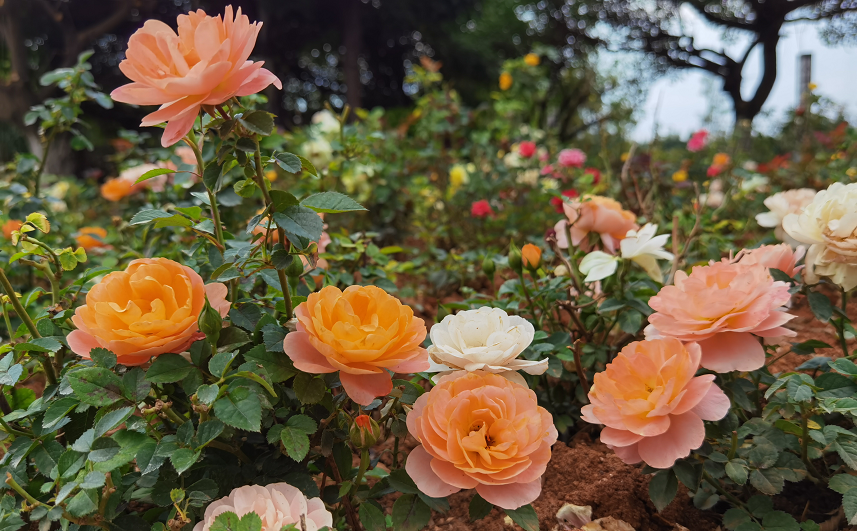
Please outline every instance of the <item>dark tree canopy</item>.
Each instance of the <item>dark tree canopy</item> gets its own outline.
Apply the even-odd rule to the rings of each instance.
[[[615,28],[623,40],[623,48],[647,53],[654,57],[659,65],[664,67],[701,69],[722,78],[724,90],[733,100],[736,123],[753,119],[759,112],[773,89],[777,74],[777,48],[784,26],[795,21],[826,21],[832,30],[827,32],[830,41],[843,40],[848,33],[847,28],[853,28],[857,9],[857,0],[658,0],[647,3],[630,0],[597,0],[592,3],[603,19]],[[690,6],[706,20],[722,30],[733,31],[750,36],[750,43],[740,57],[732,57],[725,52],[697,46],[692,36],[682,34],[678,10],[684,5]],[[745,99],[741,93],[745,65],[751,52],[758,47],[762,50],[762,77],[751,97]]]

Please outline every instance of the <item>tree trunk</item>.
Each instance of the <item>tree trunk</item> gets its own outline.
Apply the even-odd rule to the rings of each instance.
[[[341,0],[342,11],[343,43],[346,49],[343,67],[347,89],[346,97],[348,105],[353,109],[361,107],[362,99],[362,84],[360,80],[360,70],[359,59],[362,46],[362,35],[361,4],[360,0]]]

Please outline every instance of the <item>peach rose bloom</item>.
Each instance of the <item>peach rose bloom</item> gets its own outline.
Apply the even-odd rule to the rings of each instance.
[[[570,224],[571,242],[574,246],[579,246],[590,232],[598,233],[607,251],[614,253],[618,246],[618,242],[624,239],[629,230],[636,230],[640,227],[635,223],[636,217],[634,213],[623,209],[620,203],[607,197],[585,194],[582,198],[563,202],[563,209],[568,219],[558,222],[555,226],[558,244],[562,248],[567,248],[566,226]]]
[[[11,240],[13,232],[19,230],[23,225],[22,220],[10,219],[3,224],[2,229],[2,233],[5,239]]]
[[[690,276],[681,270],[676,273],[675,285],[663,287],[649,302],[649,306],[657,312],[649,316],[649,326],[645,329],[646,339],[672,337],[686,342],[697,341],[702,351],[701,365],[710,370],[722,373],[733,371],[752,371],[765,365],[765,351],[757,337],[795,336],[795,332],[781,326],[795,317],[785,312],[783,307],[790,299],[789,284],[773,279],[764,265],[737,263],[724,260],[707,265],[694,267]]]
[[[226,497],[214,501],[207,506],[202,520],[194,526],[193,531],[209,531],[216,517],[225,512],[232,512],[241,517],[249,513],[256,513],[262,521],[262,531],[279,531],[284,527],[295,523],[300,530],[301,515],[305,515],[306,531],[314,531],[326,527],[333,529],[333,518],[320,498],[308,498],[298,489],[286,483],[275,483],[265,486],[253,485],[236,488]]]
[[[314,374],[338,372],[343,388],[350,398],[360,405],[368,405],[377,397],[387,395],[392,389],[391,371],[395,373],[414,373],[427,370],[429,366],[427,351],[420,346],[426,335],[426,328],[423,320],[414,316],[412,309],[376,286],[350,286],[344,292],[333,286],[328,286],[311,295],[295,309],[296,331],[288,333],[284,341],[284,349],[298,370]]]
[[[744,249],[737,255],[734,261],[746,265],[760,264],[769,269],[778,269],[793,277],[804,267],[795,265],[803,257],[806,251],[806,247],[798,246],[795,250],[787,243],[783,243],[776,245],[763,245],[758,248],[750,250]]]
[[[137,180],[149,171],[162,168],[167,169],[176,170],[175,165],[168,161],[153,164],[142,164],[128,168],[120,172],[119,178],[124,180],[131,184],[132,188],[132,193],[148,188],[155,192],[162,192],[165,188],[170,174],[165,174],[153,177],[137,184]]]
[[[104,242],[107,236],[107,230],[101,227],[84,227],[79,230],[79,234],[75,239],[79,246],[87,250],[101,248],[109,248],[112,247]]]
[[[168,122],[160,143],[165,147],[175,144],[190,131],[202,105],[218,105],[235,96],[244,96],[257,93],[273,83],[277,88],[282,89],[281,81],[269,71],[261,67],[265,63],[248,61],[262,24],[253,23],[238,9],[234,17],[232,7],[227,5],[223,18],[207,16],[202,9],[178,17],[178,34],[166,24],[157,20],[149,20],[130,37],[125,59],[119,65],[120,70],[133,82],[116,89],[110,94],[114,100],[137,105],[161,105],[158,110],[144,117],[141,126],[151,126]]]
[[[475,488],[477,493],[488,502],[505,509],[516,509],[535,500],[541,492],[541,478],[551,457],[551,448],[558,436],[551,414],[538,405],[535,393],[525,386],[498,375],[481,371],[469,372],[460,371],[442,377],[431,391],[420,396],[407,416],[408,431],[422,444],[411,451],[406,463],[406,470],[422,492],[431,497],[446,497],[462,489]]]
[[[114,178],[106,181],[100,188],[101,196],[105,199],[112,202],[117,202],[136,191],[132,183],[125,179],[121,178]]]
[[[590,403],[582,408],[582,419],[593,424],[604,424],[600,439],[625,462],[631,464],[643,461],[654,468],[669,468],[679,459],[687,456],[703,444],[705,436],[704,420],[714,421],[722,419],[729,411],[730,401],[714,382],[715,376],[711,374],[695,377],[702,354],[699,345],[692,342],[684,345],[676,339],[660,339],[629,343],[602,372],[594,374],[594,383],[588,395]]]
[[[166,353],[180,353],[186,351],[192,343],[205,337],[198,329],[197,320],[207,300],[225,318],[231,306],[226,299],[227,289],[224,284],[216,283],[205,285],[201,277],[190,268],[165,258],[131,260],[126,270],[109,273],[88,292],[85,305],[77,308],[72,320],[78,329],[70,333],[67,338],[70,349],[87,360],[91,349],[103,347],[117,355],[118,363],[128,366],[140,365],[149,361],[151,357]]]

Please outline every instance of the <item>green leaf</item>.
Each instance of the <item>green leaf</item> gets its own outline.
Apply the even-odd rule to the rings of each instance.
[[[630,334],[636,334],[641,328],[643,321],[643,315],[636,311],[626,311],[619,314],[618,324],[623,331]]]
[[[135,403],[142,402],[149,393],[151,389],[151,384],[145,380],[145,374],[143,370],[138,367],[134,367],[123,375],[124,396]]]
[[[136,180],[134,184],[138,184],[149,179],[162,175],[173,173],[176,173],[176,170],[164,168],[156,168],[146,172]]]
[[[420,492],[415,483],[410,477],[404,468],[400,468],[393,471],[388,475],[387,480],[390,487],[405,494],[416,494]]]
[[[792,343],[792,351],[797,354],[802,355],[809,355],[814,353],[816,349],[821,348],[831,348],[831,346],[824,342],[814,339],[813,339],[799,343]]]
[[[208,405],[212,404],[217,397],[219,393],[219,387],[215,384],[208,385],[203,385],[198,388],[196,392],[197,398],[204,404]]]
[[[249,131],[261,135],[268,136],[272,134],[274,127],[273,115],[267,112],[257,110],[245,114],[237,120],[238,122]]]
[[[852,490],[845,493],[843,497],[843,506],[846,515],[846,519],[849,524],[857,524],[857,491]]]
[[[725,465],[725,469],[726,473],[736,484],[743,485],[747,482],[749,472],[747,467],[743,464],[733,461],[731,461]]]
[[[200,447],[206,445],[215,439],[224,431],[225,427],[222,421],[215,419],[209,420],[199,424],[197,432],[197,441]]]
[[[87,454],[70,450],[66,450],[60,457],[58,461],[57,468],[58,476],[63,479],[71,478],[85,465]]]
[[[25,343],[16,344],[15,351],[52,352],[57,352],[63,345],[56,339],[49,337],[43,337],[41,338],[34,338]]]
[[[304,171],[317,178],[319,178],[318,172],[314,165],[309,160],[302,156],[297,155],[301,162],[301,166]]]
[[[181,448],[173,452],[170,458],[177,473],[180,475],[191,467],[199,458],[202,452],[198,451],[194,451],[188,448]]]
[[[286,451],[287,455],[297,462],[301,462],[306,456],[309,450],[310,442],[306,432],[298,428],[286,425],[280,433],[280,438]]]
[[[504,512],[517,524],[526,531],[539,531],[539,524],[538,517],[532,505],[527,504],[515,510],[504,509]],[[674,476],[672,481],[675,481]]]
[[[117,356],[109,350],[102,348],[94,348],[90,350],[90,357],[98,366],[111,369],[117,364]]]
[[[857,470],[857,445],[850,441],[845,441],[835,440],[832,446],[846,465],[853,470]]]
[[[183,214],[189,217],[193,220],[198,222],[202,219],[201,215],[202,211],[202,208],[198,206],[194,206],[190,207],[174,207],[174,210]]]
[[[738,508],[730,508],[724,513],[722,522],[725,527],[730,530],[734,530],[740,525],[751,521],[751,516],[743,510]]]
[[[658,471],[651,479],[649,483],[649,496],[659,512],[669,505],[675,497],[678,487],[678,482],[676,477],[671,469]]]
[[[276,224],[285,231],[290,240],[295,240],[302,238],[313,241],[318,241],[323,230],[323,222],[316,212],[304,206],[290,206],[279,212],[274,213],[273,217]]]
[[[92,367],[76,370],[68,374],[69,383],[78,398],[82,401],[94,406],[99,407],[110,405],[122,400],[124,390],[122,382],[117,375],[104,368]]]
[[[301,205],[320,213],[338,213],[356,211],[364,211],[367,209],[349,197],[341,193],[328,191],[315,194],[308,197],[301,201]]]
[[[135,410],[135,407],[131,406],[111,411],[104,415],[96,424],[94,430],[94,437],[98,438],[127,420],[131,416]]]
[[[159,209],[143,209],[133,216],[129,223],[131,225],[138,225],[148,223],[163,218],[169,218],[174,215]]]
[[[849,474],[837,474],[830,479],[829,484],[829,488],[843,495],[850,490],[857,489],[857,477]]]
[[[367,501],[360,504],[358,513],[360,521],[366,531],[386,531],[386,526],[384,513],[380,509],[370,502]]]
[[[237,350],[232,352],[219,352],[209,360],[208,367],[211,374],[219,378],[224,376],[229,369],[237,354]]]
[[[301,171],[302,167],[301,159],[297,155],[290,153],[281,153],[276,155],[275,159],[278,166],[288,173],[295,174]]]
[[[808,291],[807,296],[810,308],[817,319],[822,322],[825,323],[829,321],[833,312],[833,308],[832,304],[827,296],[821,293],[813,291]]]
[[[261,404],[258,397],[246,387],[236,387],[214,403],[214,412],[218,419],[230,426],[249,431],[259,432],[261,428]]]
[[[193,369],[193,365],[183,357],[177,354],[168,353],[157,356],[146,374],[146,380],[152,383],[160,384],[165,383],[173,383],[181,380],[188,376]]]
[[[698,489],[701,479],[702,467],[696,463],[685,460],[680,460],[675,463],[672,469],[678,479],[682,483],[691,491],[695,491]]]
[[[790,515],[781,511],[773,511],[768,513],[763,518],[762,523],[764,531],[800,531],[800,526],[796,520]]]
[[[485,517],[490,513],[494,506],[475,492],[469,504],[469,517],[471,521],[475,521],[480,520]]]
[[[67,503],[67,510],[70,515],[77,517],[84,516],[93,512],[97,509],[97,495],[92,491],[88,491],[82,490]]]
[[[213,160],[204,168],[202,181],[205,187],[215,193],[219,191],[221,187],[221,181],[222,171],[225,166],[218,165],[217,160]]]
[[[80,485],[81,490],[82,489],[99,488],[105,485],[106,480],[106,476],[104,473],[96,471],[92,471],[85,476],[83,481]]]
[[[784,486],[784,479],[781,473],[776,469],[766,469],[762,470],[753,470],[750,475],[750,484],[763,493],[772,496],[781,492]]]
[[[257,374],[247,371],[240,371],[234,374],[235,377],[241,377],[249,379],[254,381],[263,387],[273,398],[278,398],[274,390],[269,383]]]
[[[754,517],[761,518],[773,510],[773,502],[770,497],[761,495],[753,495],[747,502],[747,507]]]
[[[316,378],[309,374],[304,373],[300,373],[295,376],[293,383],[294,392],[303,405],[319,403],[325,395],[326,388],[323,380]]]
[[[91,450],[88,455],[88,460],[97,463],[108,461],[117,455],[121,448],[117,442],[110,438],[102,437],[94,441],[92,445]]]
[[[278,352],[271,352],[267,345],[269,337],[267,333],[263,329],[263,336],[265,339],[266,345],[258,345],[243,355],[246,360],[254,363],[265,369],[273,382],[278,383],[286,380],[294,376],[297,372],[288,357]],[[274,339],[282,349],[282,340],[279,335]]]
[[[850,376],[857,375],[857,364],[847,359],[843,358],[839,358],[829,363],[830,366],[838,372]]]
[[[297,429],[304,432],[308,435],[314,434],[317,430],[317,423],[311,418],[305,415],[299,414],[291,417],[287,420],[286,425]]]
[[[392,514],[392,528],[398,531],[419,531],[427,525],[431,517],[431,510],[419,497],[413,494],[405,494],[397,499],[393,505]]]
[[[270,195],[272,203],[271,206],[272,212],[280,212],[291,206],[297,206],[301,203],[294,195],[288,192],[280,190],[271,190]]]

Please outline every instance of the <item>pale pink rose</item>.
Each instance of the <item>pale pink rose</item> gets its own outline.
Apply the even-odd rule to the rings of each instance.
[[[692,152],[697,152],[702,150],[706,146],[707,142],[707,138],[710,134],[704,129],[693,133],[687,144],[687,149]]]
[[[629,343],[603,371],[595,374],[594,383],[588,395],[590,403],[582,408],[582,420],[607,426],[601,431],[601,440],[624,461],[631,464],[643,461],[654,468],[669,468],[679,459],[686,457],[703,444],[705,436],[704,420],[713,421],[722,419],[729,411],[730,401],[714,382],[715,376],[711,374],[695,377],[702,356],[700,346],[692,342],[684,345],[676,339],[658,339]]]
[[[586,160],[586,156],[585,153],[578,149],[574,148],[575,149],[562,149],[558,155],[558,163],[564,167],[573,167],[578,168],[582,167]]]
[[[248,61],[262,24],[253,23],[238,9],[234,17],[232,7],[227,5],[223,18],[207,16],[202,9],[178,17],[178,34],[166,24],[157,20],[149,20],[130,37],[125,59],[119,65],[120,70],[134,82],[115,89],[111,94],[113,100],[138,105],[161,105],[159,109],[143,118],[141,126],[151,126],[168,122],[160,143],[165,147],[175,144],[190,131],[202,105],[218,105],[233,97],[254,94],[273,84],[278,88],[282,88],[280,80],[258,62]]]
[[[179,156],[182,162],[182,163],[197,167],[197,161],[195,153],[191,147],[184,145],[186,146],[180,146],[175,149],[175,154]]]
[[[160,175],[146,180],[138,184],[135,184],[138,179],[151,170],[162,168],[176,170],[175,166],[170,161],[162,161],[155,164],[143,164],[125,169],[120,173],[119,178],[127,182],[132,185],[132,193],[148,188],[155,192],[162,192],[165,188],[168,180],[169,174]]]
[[[501,375],[480,371],[459,371],[441,377],[436,387],[420,396],[407,416],[408,431],[422,444],[410,452],[406,464],[406,470],[422,492],[430,497],[445,497],[462,489],[475,489],[480,496],[490,503],[505,509],[516,509],[535,500],[541,492],[541,478],[551,457],[551,448],[558,436],[551,414],[539,405],[535,394],[532,390]]]
[[[580,200],[575,199],[563,202],[562,206],[567,218],[555,224],[558,245],[562,248],[567,248],[566,226],[570,224],[571,244],[578,247],[590,232],[598,233],[607,251],[615,252],[619,242],[624,238],[629,230],[636,230],[640,227],[635,223],[636,216],[632,212],[624,210],[619,202],[607,197],[591,195],[584,195]]]
[[[262,521],[262,531],[278,531],[289,524],[297,524],[297,528],[301,529],[301,515],[305,515],[306,531],[316,531],[324,527],[333,528],[333,518],[320,498],[308,498],[298,489],[286,483],[275,483],[265,486],[253,485],[240,487],[234,490],[226,497],[214,501],[207,506],[202,520],[194,526],[193,531],[209,531],[217,516],[226,512],[232,512],[241,517],[249,513],[256,513]]]
[[[672,337],[686,342],[697,341],[702,350],[701,366],[722,373],[733,371],[752,371],[765,365],[765,351],[758,337],[795,336],[795,332],[781,326],[795,317],[785,312],[783,307],[790,299],[788,283],[773,280],[766,267],[760,264],[751,265],[724,260],[707,266],[693,267],[691,275],[679,270],[675,276],[675,285],[663,287],[648,303],[656,312],[648,318],[650,324],[645,330],[646,338]]]
[[[765,245],[755,249],[750,250],[744,249],[736,256],[734,261],[745,265],[760,264],[769,269],[777,269],[782,271],[793,278],[804,266],[796,266],[797,262],[803,257],[806,251],[805,247],[799,245],[796,250],[786,243],[776,245]]]

